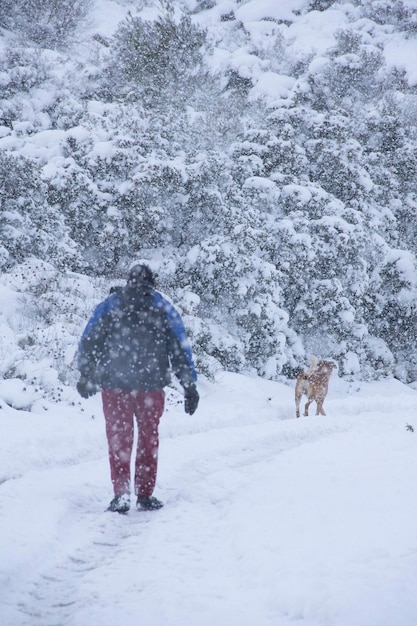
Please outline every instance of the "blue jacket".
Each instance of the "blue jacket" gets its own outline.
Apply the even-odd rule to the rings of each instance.
[[[173,305],[159,292],[148,286],[142,285],[140,289],[127,286],[114,293],[96,307],[84,331],[79,344],[78,367],[83,380],[96,384],[102,388],[146,391],[161,389],[170,383],[172,370],[184,388],[195,383],[197,377],[188,338],[180,315]]]

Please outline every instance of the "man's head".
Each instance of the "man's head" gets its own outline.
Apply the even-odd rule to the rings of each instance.
[[[129,271],[127,282],[128,287],[135,287],[144,286],[155,287],[155,277],[153,273],[150,268],[146,265],[142,264],[135,264]]]

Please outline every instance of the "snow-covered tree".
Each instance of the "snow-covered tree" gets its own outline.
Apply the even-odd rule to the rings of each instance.
[[[0,26],[11,31],[20,38],[25,40],[29,39],[33,42],[47,48],[61,48],[67,46],[72,40],[75,33],[87,15],[91,7],[91,0],[2,0],[0,15]]]
[[[416,17],[406,2],[311,0],[290,19],[276,20],[267,11],[262,21],[245,20],[250,2],[223,13],[215,2],[181,3],[134,2],[137,13],[124,18],[112,37],[95,36],[81,48],[69,45],[91,6],[64,2],[5,2],[0,21],[4,34],[0,49],[0,96],[1,260],[3,271],[11,272],[40,260],[53,265],[50,289],[62,289],[62,268],[111,281],[121,276],[132,258],[148,258],[160,265],[162,285],[182,307],[192,337],[200,369],[209,372],[219,367],[255,371],[268,378],[291,373],[309,352],[337,359],[341,374],[369,377],[394,373],[404,380],[415,380],[417,368],[412,350],[417,336],[415,268],[417,224],[415,86],[407,64],[387,60],[387,41],[413,43]],[[307,45],[296,47],[297,29],[329,18],[319,53]],[[41,300],[59,318],[57,300],[47,288]]]
[[[41,179],[39,170],[30,159],[0,153],[0,260],[2,268],[12,268],[15,264],[20,263],[30,256],[34,256],[40,259],[53,261],[57,267],[62,267],[67,260],[72,258],[74,251],[74,247],[67,235],[63,215],[47,203],[47,186]]]
[[[174,8],[167,2],[165,8],[154,22],[129,15],[120,25],[114,36],[104,88],[109,97],[123,97],[138,100],[148,108],[156,109],[170,107],[180,108],[184,106],[195,89],[201,63],[201,54],[200,50],[205,38],[204,31],[193,24],[189,16],[182,14],[176,19]]]

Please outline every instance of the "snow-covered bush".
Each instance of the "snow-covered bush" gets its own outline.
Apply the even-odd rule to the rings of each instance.
[[[71,42],[77,29],[86,17],[91,6],[91,0],[2,0],[0,16],[0,26],[10,30],[23,39],[28,39],[44,47],[51,48],[62,48]]]
[[[0,376],[4,378],[19,378],[34,386],[38,386],[50,396],[55,394],[58,386],[65,384],[74,385],[78,377],[76,366],[77,343],[87,321],[98,301],[108,294],[108,286],[105,280],[99,279],[88,279],[82,275],[57,269],[54,263],[42,262],[33,257],[28,257],[23,263],[17,264],[6,274],[2,275],[0,290],[14,302],[12,311],[0,306],[0,322],[3,336],[8,339],[4,346],[5,350],[0,361]]]
[[[288,314],[281,308],[281,294],[278,284],[276,268],[251,252],[248,245],[244,254],[246,238],[239,233],[232,239],[228,240],[219,236],[208,238],[190,249],[186,257],[178,262],[176,279],[181,283],[186,281],[191,290],[199,295],[200,302],[198,316],[206,320],[214,320],[218,327],[223,326],[225,333],[215,333],[205,342],[204,349],[209,355],[216,358],[225,369],[238,370],[242,368],[252,369],[269,378],[274,378],[282,373],[284,365],[294,365],[302,351],[296,336],[289,326]],[[205,329],[210,328],[210,323],[205,322]]]
[[[20,263],[32,255],[44,260],[52,260],[58,268],[63,265],[67,259],[71,257],[73,252],[71,244],[66,234],[64,217],[57,208],[50,205],[47,200],[47,186],[41,179],[40,170],[30,159],[19,156],[13,156],[0,151],[0,234],[2,245],[1,263],[4,268],[11,267],[16,263]]]
[[[0,96],[2,103],[3,115],[9,113],[8,120],[11,123],[11,116],[15,113],[11,109],[9,100],[16,94],[28,94],[32,88],[42,84],[45,80],[47,76],[47,67],[44,58],[40,55],[38,50],[14,44],[15,45],[7,45],[0,56],[0,63],[1,89]]]
[[[111,57],[106,76],[106,91],[113,96],[124,94],[142,102],[148,107],[157,108],[164,106],[183,106],[195,89],[195,83],[201,64],[201,56],[200,49],[205,39],[205,32],[193,24],[189,16],[183,14],[177,19],[173,7],[169,2],[160,16],[154,22],[129,15],[121,24],[115,34]]]
[[[293,373],[309,352],[337,360],[341,375],[370,378],[394,373],[404,380],[416,380],[417,294],[415,279],[417,182],[415,67],[395,52],[401,41],[413,51],[415,18],[405,2],[313,0],[295,12],[276,3],[245,3],[224,15],[219,3],[200,3],[189,11],[186,4],[134,2],[137,14],[123,19],[112,38],[96,37],[64,55],[42,46],[63,47],[89,7],[74,4],[73,22],[60,34],[59,19],[64,25],[68,2],[5,2],[0,25],[10,30],[0,37],[0,264],[4,288],[22,267],[28,276],[39,261],[49,264],[32,284],[23,274],[15,288],[23,304],[17,317],[16,364],[5,353],[3,375],[28,378],[32,363],[54,371],[59,382],[73,380],[68,353],[96,301],[106,294],[111,281],[120,278],[133,258],[147,258],[161,265],[162,286],[184,313],[200,371],[213,374],[219,366],[236,371],[255,371],[269,378]],[[20,31],[29,39],[28,19],[31,15],[39,49],[13,37]],[[310,35],[318,27],[324,33],[315,50]],[[129,2],[119,0],[117,10],[128,9]],[[7,341],[13,341],[13,330],[7,325]],[[52,22],[44,28],[48,9]]]

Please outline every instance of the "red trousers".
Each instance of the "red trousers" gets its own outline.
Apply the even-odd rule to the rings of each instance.
[[[135,495],[141,497],[151,497],[155,486],[157,471],[159,437],[158,433],[159,421],[164,409],[165,394],[163,390],[152,391],[148,392],[102,389],[103,412],[105,417],[111,476],[115,495],[130,494],[130,468],[134,436],[134,416],[136,420],[138,429],[138,436],[135,466],[135,479],[134,483]]]

